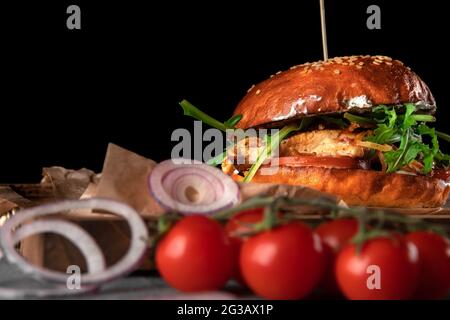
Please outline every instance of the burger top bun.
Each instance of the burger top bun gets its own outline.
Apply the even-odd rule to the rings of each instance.
[[[373,107],[381,104],[388,105],[397,105],[407,103],[417,103],[418,107],[432,113],[435,111],[435,101],[427,85],[412,71],[401,62],[385,56],[351,56],[349,57],[338,57],[325,61],[321,61],[294,66],[289,70],[279,73],[251,88],[235,109],[234,115],[242,113],[243,117],[236,127],[243,128],[249,128],[297,118],[307,115],[323,114],[358,110],[360,111],[369,110]]]

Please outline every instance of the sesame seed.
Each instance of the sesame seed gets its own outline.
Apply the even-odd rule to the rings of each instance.
[[[388,65],[392,65],[392,63],[388,61],[384,62]]]
[[[261,91],[262,90],[258,89],[255,94],[258,95],[259,95]]]
[[[373,61],[373,64],[378,65],[380,65],[380,63],[376,61]]]
[[[340,70],[336,69],[334,71],[335,74],[339,74],[342,72]]]
[[[342,63],[342,65],[349,65],[347,64],[349,63],[346,62]]]
[[[278,71],[277,73],[276,71],[276,75],[281,74],[281,71]]]
[[[364,62],[360,62],[358,63],[360,66],[364,65]]]
[[[360,65],[355,66],[358,68],[356,69],[362,69],[362,66]]]
[[[247,91],[248,92],[250,92],[255,86],[256,85],[252,85]]]
[[[325,69],[322,67],[320,67],[320,71],[323,71]]]

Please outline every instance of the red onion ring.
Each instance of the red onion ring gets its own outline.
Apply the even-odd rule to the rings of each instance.
[[[130,247],[128,251],[116,264],[105,270],[100,268],[101,262],[96,257],[90,264],[98,271],[90,272],[81,275],[80,285],[99,284],[112,280],[129,273],[136,269],[141,263],[147,249],[148,231],[142,219],[136,211],[127,205],[112,200],[92,198],[91,199],[75,200],[67,200],[25,209],[18,212],[8,220],[1,229],[0,236],[0,243],[4,255],[9,262],[17,266],[26,274],[38,279],[43,279],[52,282],[65,284],[69,275],[65,273],[43,269],[33,265],[26,261],[14,248],[15,242],[22,235],[33,231],[32,225],[14,237],[15,231],[25,227],[18,228],[27,220],[42,216],[53,214],[75,209],[100,209],[117,215],[127,220],[131,233]],[[82,252],[86,259],[93,252]],[[83,246],[90,246],[90,241],[85,238],[85,242]],[[37,221],[33,221],[28,224],[33,225]],[[40,228],[46,229],[42,225]]]
[[[161,162],[153,169],[148,178],[149,184],[149,189],[152,196],[165,208],[185,214],[211,214],[220,210],[236,205],[240,200],[239,189],[233,179],[218,169],[194,160],[178,159],[173,159]]]
[[[89,273],[105,271],[106,265],[105,260],[100,248],[92,237],[84,230],[78,226],[69,222],[61,220],[53,220],[48,219],[44,220],[39,220],[22,226],[17,229],[12,236],[14,245],[29,236],[45,232],[58,234],[68,239],[80,250],[86,261],[87,269]]]
[[[61,220],[52,220],[48,219],[35,221],[24,225],[18,228],[13,235],[13,241],[14,245],[29,236],[45,232],[49,232],[58,234],[70,240],[80,251],[86,260],[87,268],[88,272],[102,272],[106,267],[104,258],[101,250],[97,244],[89,234],[77,225]],[[82,286],[78,289],[74,290],[69,289],[65,286],[58,285],[57,287],[40,289],[34,288],[14,288],[0,287],[0,297],[4,299],[20,299],[28,297],[41,298],[56,296],[67,296],[83,294],[96,290],[98,286]],[[91,254],[86,254],[88,252]]]

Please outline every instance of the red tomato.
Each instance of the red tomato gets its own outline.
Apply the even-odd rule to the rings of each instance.
[[[240,257],[241,271],[246,283],[256,294],[268,299],[299,299],[305,297],[313,290],[320,280],[324,269],[323,262],[323,253],[320,238],[307,226],[298,222],[292,222],[261,233],[249,239],[243,244]]]
[[[335,295],[340,293],[340,291],[335,278],[334,268],[336,257],[340,250],[349,243],[349,242],[358,231],[358,224],[357,220],[350,218],[345,218],[343,219],[339,219],[324,223],[317,227],[316,232],[321,238],[324,246],[327,267],[323,278],[321,282],[321,286],[327,293]]]
[[[246,210],[238,213],[229,220],[225,226],[225,230],[229,237],[232,246],[234,265],[233,278],[243,285],[246,285],[241,274],[239,264],[239,259],[242,243],[246,239],[238,235],[240,234],[251,231],[249,224],[252,224],[260,222],[263,220],[263,216],[264,208],[258,208],[256,209]]]
[[[435,233],[424,231],[419,231],[417,232],[410,233],[405,236],[406,240],[411,242],[418,248],[420,263],[420,270],[419,285],[414,298],[421,299],[437,299],[445,297],[450,290],[450,243],[447,239]]]
[[[279,166],[292,166],[296,167],[305,166],[326,167],[333,168],[340,168],[344,169],[349,168],[357,168],[368,169],[369,166],[368,161],[361,160],[346,156],[333,157],[331,156],[294,156],[290,157],[279,157]]]
[[[215,290],[223,287],[230,278],[233,270],[233,263],[231,247],[229,240],[225,232],[219,223],[207,217],[199,215],[192,215],[184,218],[175,225],[161,241],[158,245],[156,251],[156,265],[163,278],[173,287],[182,291],[200,291]]]
[[[411,298],[415,291],[418,283],[419,269],[419,261],[417,248],[413,244],[405,242],[403,238],[397,236],[393,238],[375,238],[367,241],[363,246],[361,252],[358,253],[355,245],[349,245],[344,248],[337,257],[335,268],[336,277],[339,287],[346,297],[350,299],[361,299],[366,300],[383,299],[381,300],[393,299],[397,300]]]

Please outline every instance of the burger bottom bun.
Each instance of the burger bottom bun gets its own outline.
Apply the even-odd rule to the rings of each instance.
[[[450,191],[450,184],[440,179],[422,176],[394,173],[388,174],[377,171],[357,169],[344,169],[313,167],[296,167],[282,166],[274,169],[273,174],[262,174],[260,169],[251,182],[264,183],[275,183],[306,186],[339,196],[349,205],[358,206],[395,208],[434,208],[444,206]]]

